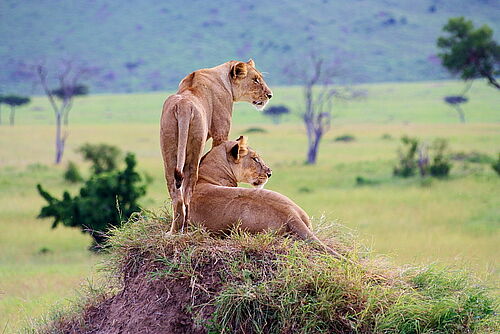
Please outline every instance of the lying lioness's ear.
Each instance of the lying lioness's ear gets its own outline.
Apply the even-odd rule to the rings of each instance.
[[[230,154],[234,159],[237,163],[238,162],[240,158],[248,154],[247,137],[245,136],[241,136],[237,139],[236,140],[236,144],[233,145],[230,150]]]
[[[247,142],[248,138],[245,136],[240,136],[237,140],[238,143],[239,141],[239,155],[240,157],[244,156],[248,154],[248,147]]]
[[[253,59],[251,59],[246,63],[249,65],[253,67],[255,67],[255,63],[254,63]]]
[[[231,69],[230,74],[232,79],[241,79],[245,78],[248,72],[247,69],[247,64],[243,62],[239,62],[235,64],[231,67]]]
[[[235,140],[239,142],[241,146],[245,146],[246,148],[247,144],[248,138],[247,136],[240,136]]]
[[[236,143],[230,150],[230,154],[232,157],[236,162],[239,161],[240,156],[239,155],[239,147],[240,147],[239,143]]]

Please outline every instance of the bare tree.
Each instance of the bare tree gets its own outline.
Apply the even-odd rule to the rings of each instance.
[[[337,76],[339,72],[338,62],[330,62],[312,52],[308,58],[309,63],[305,66],[293,66],[296,71],[287,73],[295,80],[298,80],[303,86],[305,108],[303,119],[306,127],[308,142],[308,147],[306,161],[309,164],[315,164],[317,159],[318,150],[320,142],[324,134],[330,130],[334,98],[347,98],[346,94],[341,90],[333,88],[333,78]]]
[[[62,61],[62,70],[56,75],[60,86],[55,89],[49,89],[48,75],[46,66],[42,64],[36,65],[36,72],[45,93],[53,109],[56,121],[55,148],[56,148],[55,163],[60,164],[63,155],[66,141],[69,134],[68,127],[69,113],[73,105],[74,96],[87,94],[87,88],[78,82],[85,76],[91,73],[90,67],[77,66],[71,61]],[[62,123],[64,119],[65,129],[62,129]],[[58,104],[56,97],[60,100]]]

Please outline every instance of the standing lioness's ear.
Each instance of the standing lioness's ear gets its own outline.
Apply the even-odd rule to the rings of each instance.
[[[251,59],[246,63],[250,66],[255,67],[255,63],[253,59]]]
[[[243,62],[238,62],[231,67],[230,74],[232,79],[241,79],[245,78],[248,72],[247,69],[247,64]]]

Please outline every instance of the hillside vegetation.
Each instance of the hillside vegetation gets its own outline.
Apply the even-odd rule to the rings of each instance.
[[[106,333],[322,333],[491,333],[500,329],[498,318],[495,313],[498,306],[485,290],[464,272],[434,266],[416,267],[396,267],[368,253],[347,233],[334,226],[329,243],[350,259],[352,263],[337,259],[320,251],[313,244],[268,234],[253,236],[236,231],[224,239],[215,239],[196,226],[182,235],[169,236],[169,218],[149,213],[135,216],[123,227],[112,232],[110,254],[103,266],[113,282],[75,308],[73,312],[56,314],[49,325],[38,332],[63,333],[100,333],[104,328]]]
[[[273,85],[290,83],[282,70],[292,62],[300,64],[312,49],[336,60],[341,73],[338,82],[372,82],[431,80],[449,77],[440,65],[437,57],[436,40],[449,17],[466,16],[478,25],[488,24],[498,35],[500,28],[498,17],[500,10],[498,1],[434,0],[366,0],[340,1],[318,0],[304,2],[293,0],[271,2],[262,0],[242,1],[221,0],[213,1],[196,0],[187,2],[150,0],[129,2],[114,0],[92,1],[27,1],[5,0],[0,3],[0,69],[1,91],[28,95],[32,87],[32,79],[26,71],[26,65],[44,60],[50,66],[62,57],[85,62],[99,71],[89,82],[92,92],[124,92],[153,91],[176,87],[177,83],[188,73],[199,68],[211,67],[231,59],[246,60],[252,56],[261,70],[267,72],[267,82]]]

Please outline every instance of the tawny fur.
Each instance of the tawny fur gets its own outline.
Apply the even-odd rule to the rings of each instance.
[[[246,137],[241,137],[236,141],[228,141],[214,148],[203,157],[200,168],[198,183],[191,199],[190,212],[190,220],[206,227],[211,232],[226,232],[236,226],[251,233],[256,233],[268,231],[275,231],[279,234],[291,233],[302,239],[315,241],[328,252],[339,258],[343,258],[340,254],[324,244],[312,232],[309,218],[305,211],[287,197],[279,193],[261,188],[267,181],[271,174],[271,170],[258,155],[255,151],[246,146]],[[241,188],[237,187],[238,182],[252,184],[256,189]]]
[[[233,102],[244,101],[254,104],[258,109],[262,109],[268,101],[272,94],[252,60],[245,62],[231,61],[212,68],[198,70],[185,77],[181,82],[177,93],[168,97],[164,104],[160,125],[160,133],[161,149],[163,157],[165,177],[172,202],[175,216],[171,232],[176,232],[184,225],[189,213],[190,199],[197,180],[199,164],[206,140],[213,137],[213,147],[227,140],[231,125]]]

